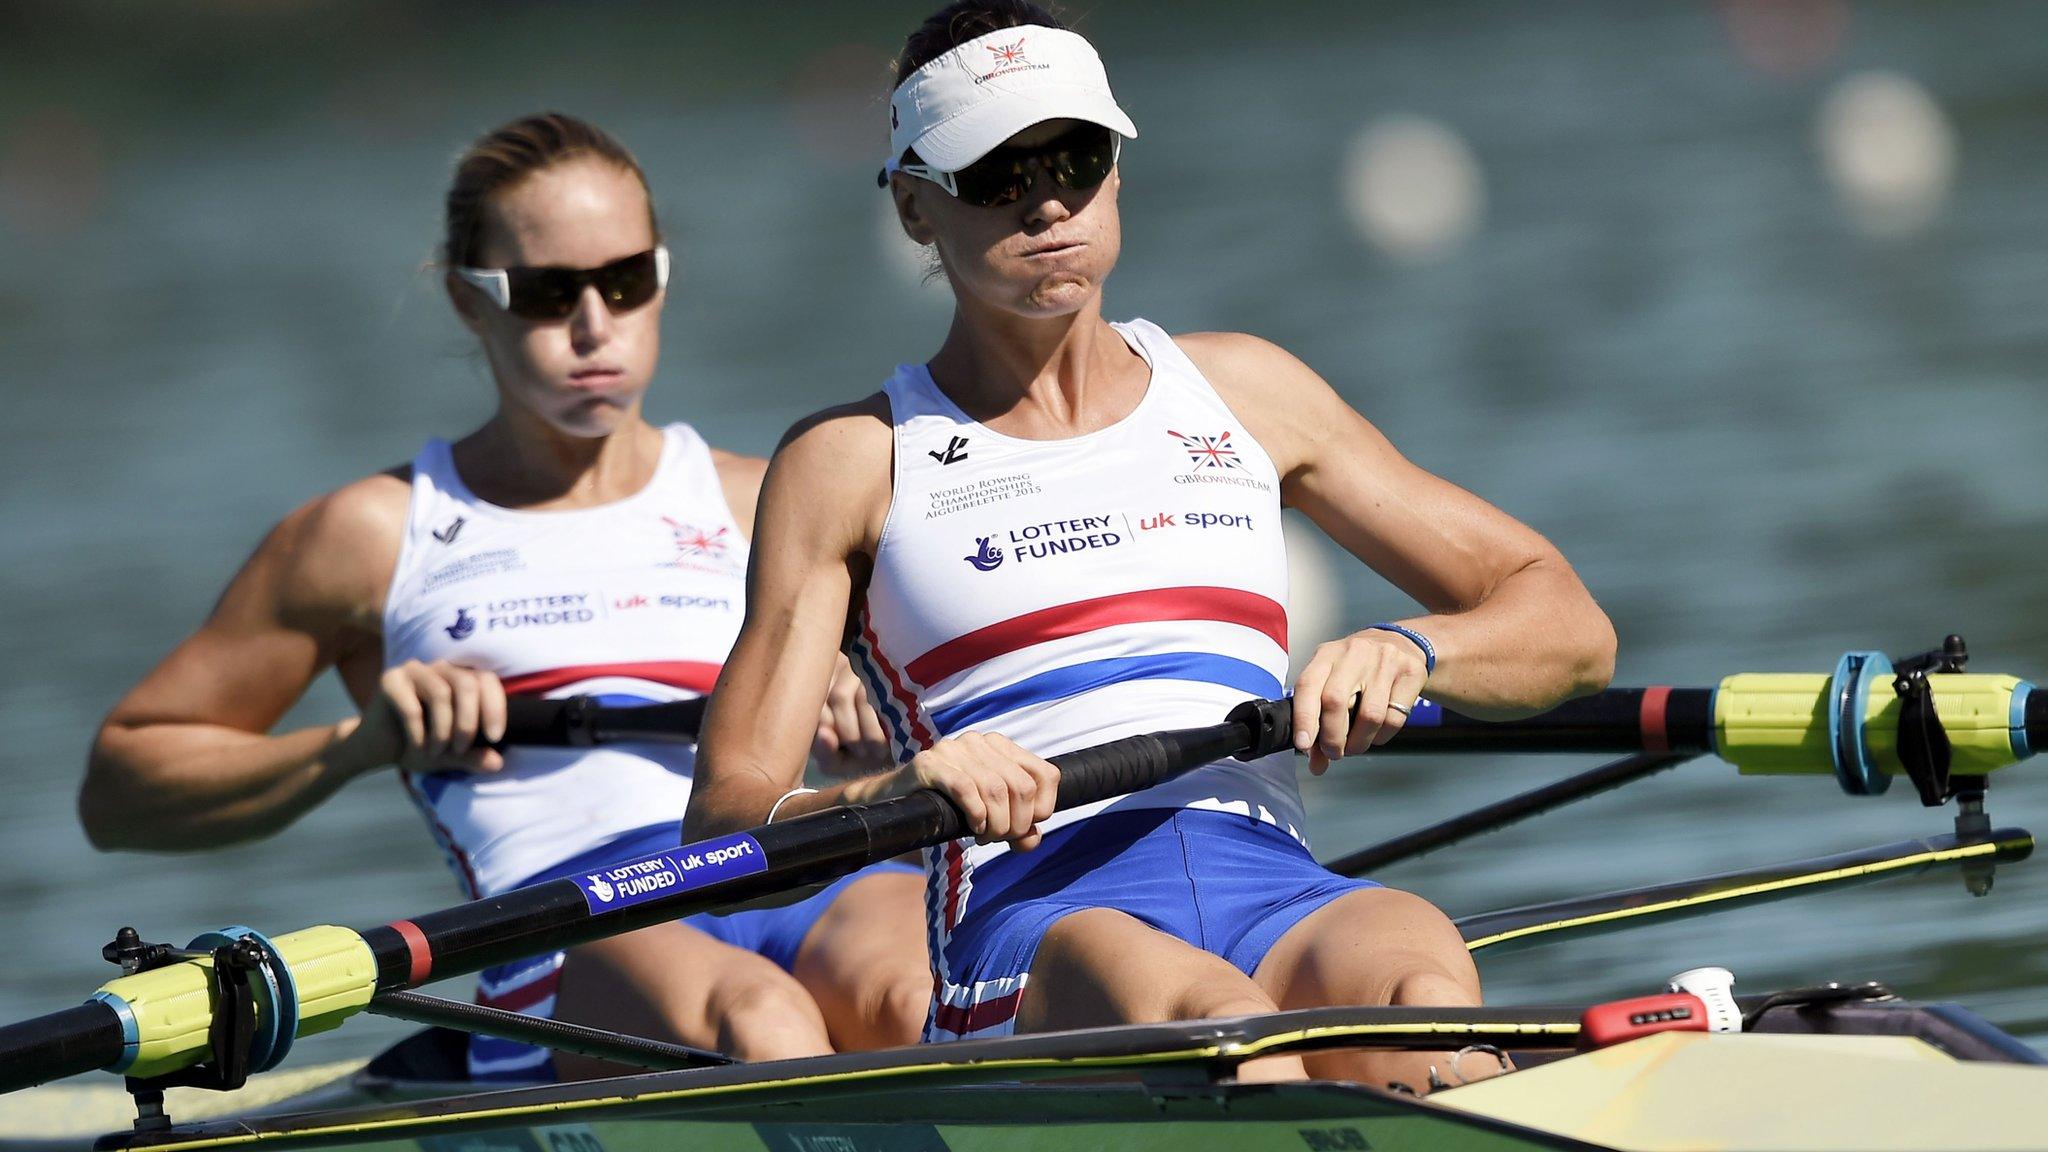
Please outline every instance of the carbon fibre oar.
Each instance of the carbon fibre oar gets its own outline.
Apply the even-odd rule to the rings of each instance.
[[[1910,771],[1900,760],[1901,728],[1911,728],[1915,743],[1930,736],[1925,721],[1938,720],[1955,775],[1981,775],[2027,758],[2048,742],[2048,693],[2014,677],[1965,673],[1925,675],[1925,690],[1910,707],[1893,695],[1891,663],[1877,653],[1850,653],[1832,674],[1737,674],[1712,687],[1613,687],[1520,720],[1490,721],[1468,717],[1425,698],[1413,709],[1401,733],[1373,755],[1482,752],[1680,755],[1714,754],[1751,773],[1833,774],[1855,795],[1883,792],[1892,776]],[[558,699],[513,698],[505,743],[584,747],[616,741],[694,741],[707,701],[700,699],[644,706],[606,707],[590,696]]]
[[[589,747],[623,741],[688,743],[696,740],[710,699],[702,696],[686,700],[625,707],[601,705],[596,697],[582,695],[560,698],[513,696],[507,699],[507,725],[504,737],[493,746]]]
[[[361,931],[326,926],[260,941],[271,987],[289,987],[297,1035],[325,1030],[363,1009],[374,996],[540,952],[564,948],[850,872],[868,864],[965,835],[964,816],[940,793],[925,791],[881,802],[831,809],[678,848],[582,876],[554,880]],[[0,1092],[98,1069],[152,1078],[197,1064],[209,1057],[217,998],[208,960],[181,960],[111,981],[87,1004],[0,1029]],[[1220,724],[1135,736],[1049,758],[1061,772],[1059,807],[1065,809],[1148,787],[1200,765],[1231,756],[1252,759],[1290,747],[1291,715],[1288,701],[1250,701]]]

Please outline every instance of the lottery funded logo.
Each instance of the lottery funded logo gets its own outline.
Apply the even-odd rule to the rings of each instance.
[[[744,833],[705,841],[625,863],[574,879],[592,912],[625,907],[767,870],[767,859],[757,841]]]
[[[1017,564],[1032,563],[1075,554],[1120,546],[1127,540],[1128,522],[1124,521],[1124,531],[1113,530],[1112,524],[1124,518],[1108,515],[1101,515],[1049,521],[1006,528],[992,534],[975,536],[976,547],[963,558],[979,571],[990,571],[1002,564],[1006,556]]]

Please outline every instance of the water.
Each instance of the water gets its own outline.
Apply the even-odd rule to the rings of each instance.
[[[1826,670],[1844,648],[1915,650],[1962,631],[1985,669],[2048,677],[2047,421],[2048,247],[2037,196],[2048,155],[2048,9],[2024,5],[1856,6],[1835,56],[1791,78],[1742,64],[1714,7],[1418,5],[1301,7],[1248,26],[1220,5],[1090,17],[1143,137],[1126,152],[1125,251],[1109,307],[1181,330],[1239,328],[1278,341],[1317,368],[1416,460],[1527,519],[1560,544],[1618,623],[1621,683],[1707,683],[1738,669]],[[388,777],[367,778],[274,839],[204,856],[99,855],[80,835],[72,807],[85,747],[104,709],[193,625],[266,527],[297,503],[472,426],[489,412],[483,371],[424,274],[448,157],[480,128],[533,107],[563,106],[613,128],[644,158],[682,260],[652,417],[692,419],[717,444],[764,453],[799,413],[870,390],[893,363],[934,348],[947,317],[943,293],[904,273],[870,177],[881,150],[881,62],[917,6],[845,5],[767,27],[738,9],[686,20],[665,8],[504,6],[472,25],[460,9],[220,4],[179,9],[41,6],[0,15],[0,735],[9,799],[0,821],[0,1021],[74,1003],[107,974],[96,950],[123,923],[175,939],[222,924],[375,923],[457,897],[416,816]],[[1486,960],[1495,1000],[1556,1001],[1635,993],[1698,963],[1730,965],[1746,987],[1880,977],[1915,997],[1958,999],[2023,1034],[2048,1038],[2048,874],[2022,864],[1977,901],[1948,872]],[[1749,780],[1710,760],[1388,873],[1458,914],[1946,831],[1904,793],[1852,801],[1821,780]],[[1843,214],[1814,157],[1815,109],[1834,80],[1869,67],[1916,77],[1953,122],[1960,166],[1941,213],[1909,237],[1866,237]],[[1424,114],[1460,133],[1483,169],[1487,214],[1468,243],[1420,265],[1379,254],[1353,232],[1338,189],[1351,135],[1382,113]],[[1307,786],[1318,845],[1330,855],[1546,779],[1576,765],[1528,759],[1355,762]],[[1990,798],[1998,824],[2048,823],[2048,787],[2022,768]],[[1384,583],[1350,569],[1342,613],[1355,625],[1409,611]],[[366,1052],[403,1030],[374,1020],[307,1045],[326,1055]],[[327,721],[348,706],[323,680],[288,723]]]

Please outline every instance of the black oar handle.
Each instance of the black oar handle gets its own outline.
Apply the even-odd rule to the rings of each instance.
[[[689,743],[697,740],[708,701],[708,697],[634,707],[607,707],[588,695],[559,698],[508,696],[506,734],[492,747],[525,746],[585,748],[621,741]]]

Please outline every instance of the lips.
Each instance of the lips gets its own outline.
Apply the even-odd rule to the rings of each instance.
[[[1080,250],[1085,246],[1084,242],[1078,241],[1063,241],[1056,243],[1041,245],[1025,251],[1023,255],[1026,259],[1033,258],[1055,256]]]
[[[575,370],[569,376],[568,381],[571,387],[581,390],[596,391],[606,390],[616,385],[624,379],[624,369],[606,366],[595,366]]]

